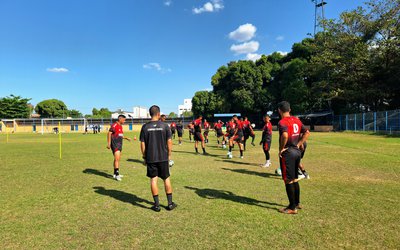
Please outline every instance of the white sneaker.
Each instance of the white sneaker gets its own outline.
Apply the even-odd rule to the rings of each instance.
[[[121,175],[113,175],[113,178],[118,181],[121,181],[123,176]]]
[[[233,155],[232,157],[232,152],[228,152],[227,157],[230,159],[232,159]]]
[[[302,174],[300,175],[298,175],[298,180],[304,179],[306,177]]]
[[[243,159],[245,157],[241,156],[240,155],[240,159]]]
[[[262,166],[263,168],[267,168],[271,166],[271,163],[269,161],[267,162],[263,165]]]

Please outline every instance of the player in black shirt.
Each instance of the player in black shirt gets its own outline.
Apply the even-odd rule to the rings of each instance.
[[[153,105],[149,110],[151,117],[151,121],[142,126],[140,135],[141,149],[145,163],[147,166],[147,175],[151,180],[151,190],[154,200],[154,204],[151,209],[157,212],[161,211],[159,202],[157,181],[159,176],[162,180],[163,179],[168,202],[167,210],[173,210],[177,205],[172,200],[172,188],[170,180],[169,164],[172,148],[171,131],[167,123],[160,121],[160,107]]]
[[[181,120],[180,120],[176,126],[177,133],[178,135],[179,145],[183,144],[182,143],[182,138],[184,130],[184,127]]]

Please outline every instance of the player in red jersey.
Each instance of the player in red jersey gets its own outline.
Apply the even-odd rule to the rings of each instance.
[[[218,138],[222,137],[222,147],[225,148],[226,148],[226,140],[223,132],[222,129],[223,122],[220,120],[218,120],[218,122],[214,124],[214,128],[217,138],[217,142],[219,146],[220,143],[220,139]]]
[[[204,124],[203,122],[204,129],[203,136],[204,134],[205,143],[208,143],[209,142],[208,137],[210,128],[210,124],[208,123],[206,119],[204,119]]]
[[[232,126],[231,131],[233,128],[233,134],[229,141],[229,147],[228,158],[232,158],[232,149],[235,142],[239,145],[240,154],[240,158],[243,159],[243,136],[244,138],[243,131],[243,127],[242,123],[235,114],[233,117],[234,124],[232,124]]]
[[[282,177],[285,183],[287,195],[289,200],[289,204],[288,207],[280,209],[279,211],[286,214],[297,214],[297,209],[301,209],[300,202],[300,187],[298,181],[298,171],[301,157],[301,153],[300,149],[309,136],[309,132],[298,118],[290,115],[290,104],[285,101],[278,104],[278,109],[281,119],[278,124],[279,136],[279,156],[282,173]]]
[[[194,125],[192,121],[191,123],[189,123],[187,127],[189,131],[189,139],[191,143],[192,141],[192,135],[194,135]]]
[[[121,177],[123,176],[119,174],[119,165],[121,155],[123,140],[124,139],[131,141],[131,139],[127,137],[124,137],[123,132],[123,128],[122,126],[125,122],[126,118],[123,114],[118,116],[118,121],[113,124],[111,126],[107,135],[107,148],[112,150],[112,152],[114,156],[114,164],[113,162],[114,169],[114,173],[113,178],[117,180],[118,181],[122,181]]]
[[[203,136],[201,132],[202,126],[202,117],[201,114],[194,122],[193,120],[194,130],[195,150],[197,154],[198,152],[198,142],[201,142],[202,150],[203,150],[203,154],[205,155],[207,154],[205,150],[205,141]]]
[[[173,139],[175,139],[176,129],[176,123],[174,122],[173,121],[170,125],[170,127]]]
[[[260,143],[261,146],[262,144],[263,151],[266,157],[266,163],[261,166],[267,168],[271,166],[270,157],[270,153],[269,153],[271,145],[272,139],[272,124],[271,124],[269,115],[266,115],[265,114],[264,119],[265,124],[263,128],[262,139]]]
[[[247,117],[244,117],[243,125],[244,133],[244,150],[246,150],[246,142],[251,136],[252,140],[251,144],[254,146],[255,146],[254,142],[255,138],[255,134],[253,130],[253,128],[250,121],[249,121]]]

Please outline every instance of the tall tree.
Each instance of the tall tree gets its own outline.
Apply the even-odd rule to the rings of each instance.
[[[29,118],[31,113],[31,111],[30,104],[28,103],[31,99],[27,98],[23,98],[19,96],[18,96],[11,95],[6,97],[0,98],[0,118],[8,118],[12,119],[17,118]]]
[[[68,115],[68,111],[67,107],[63,101],[55,99],[48,99],[50,100],[45,100],[38,103],[35,108],[36,113],[40,114],[42,118],[64,118]]]

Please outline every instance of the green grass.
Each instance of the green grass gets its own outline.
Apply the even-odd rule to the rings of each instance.
[[[233,160],[226,159],[226,151],[215,147],[215,139],[212,135],[208,149],[211,156],[194,155],[193,143],[185,141],[183,146],[174,145],[172,176],[175,202],[180,206],[175,210],[170,212],[163,209],[159,214],[149,210],[152,199],[145,167],[140,163],[139,142],[125,143],[122,157],[121,172],[125,176],[122,182],[117,182],[110,178],[112,171],[112,154],[106,149],[105,135],[63,134],[63,160],[58,159],[58,141],[56,135],[28,135],[12,134],[7,145],[5,135],[0,135],[0,249],[100,248],[105,249],[149,248],[164,249],[203,249],[336,248],[398,248],[400,243],[399,209],[400,139],[349,133],[312,133],[304,161],[312,180],[301,180],[303,210],[296,216],[278,214],[277,209],[288,204],[282,180],[273,173],[278,164],[277,153],[277,134],[274,134],[271,153],[273,165],[268,171],[257,166],[265,160],[260,146],[249,146],[244,159],[239,159],[235,148]],[[166,205],[166,197],[160,192],[161,203]],[[162,181],[159,186],[163,190]]]

